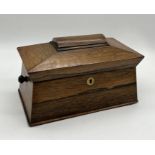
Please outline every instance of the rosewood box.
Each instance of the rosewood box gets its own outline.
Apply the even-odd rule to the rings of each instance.
[[[72,117],[108,109],[132,104],[137,102],[136,68],[137,64],[144,58],[144,56],[113,38],[105,38],[105,36],[101,34],[92,34],[94,35],[75,36],[54,38],[51,42],[20,47],[17,48],[22,60],[22,72],[18,79],[20,83],[19,92],[27,118],[30,126],[38,125],[54,121]]]

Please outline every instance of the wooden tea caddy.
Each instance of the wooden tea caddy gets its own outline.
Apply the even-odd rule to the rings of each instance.
[[[63,119],[98,111],[132,104],[137,102],[136,68],[137,64],[145,57],[142,55],[113,38],[105,38],[105,36],[101,34],[95,34],[93,35],[75,36],[54,38],[51,42],[27,46],[19,47],[17,48],[23,62],[21,76],[19,76],[20,87],[19,92],[27,118],[30,126],[40,125],[41,124]]]

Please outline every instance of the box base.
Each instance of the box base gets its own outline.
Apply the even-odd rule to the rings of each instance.
[[[138,101],[131,102],[125,103],[118,105],[108,107],[95,110],[90,111],[88,112],[84,112],[76,114],[63,117],[54,119],[51,119],[43,121],[33,123],[29,120],[25,105],[25,104],[19,89],[18,90],[19,94],[22,104],[26,117],[27,121],[29,126],[31,127],[44,124],[57,121],[66,119],[75,117],[88,114],[97,112],[105,110],[110,110],[108,109],[116,108],[120,107],[134,104],[138,102]]]

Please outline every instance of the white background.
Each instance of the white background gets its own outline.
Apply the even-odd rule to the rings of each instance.
[[[155,103],[154,99],[155,95],[155,55],[154,51],[155,47],[155,33],[154,29],[155,25],[155,15],[0,15],[0,139],[155,139]],[[121,41],[145,56],[144,60],[137,66],[138,94],[139,103],[134,105],[114,109],[91,114],[78,117],[48,124],[30,128],[27,124],[24,112],[17,91],[19,83],[18,85],[17,79],[20,74],[21,66],[21,61],[16,49],[19,46],[28,45],[37,43],[48,42],[54,37],[69,35],[94,34],[92,33],[102,33],[109,37],[113,37]]]

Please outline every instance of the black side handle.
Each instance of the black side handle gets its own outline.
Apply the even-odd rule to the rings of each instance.
[[[22,83],[25,82],[29,81],[29,78],[26,76],[20,75],[18,78],[18,82]]]

